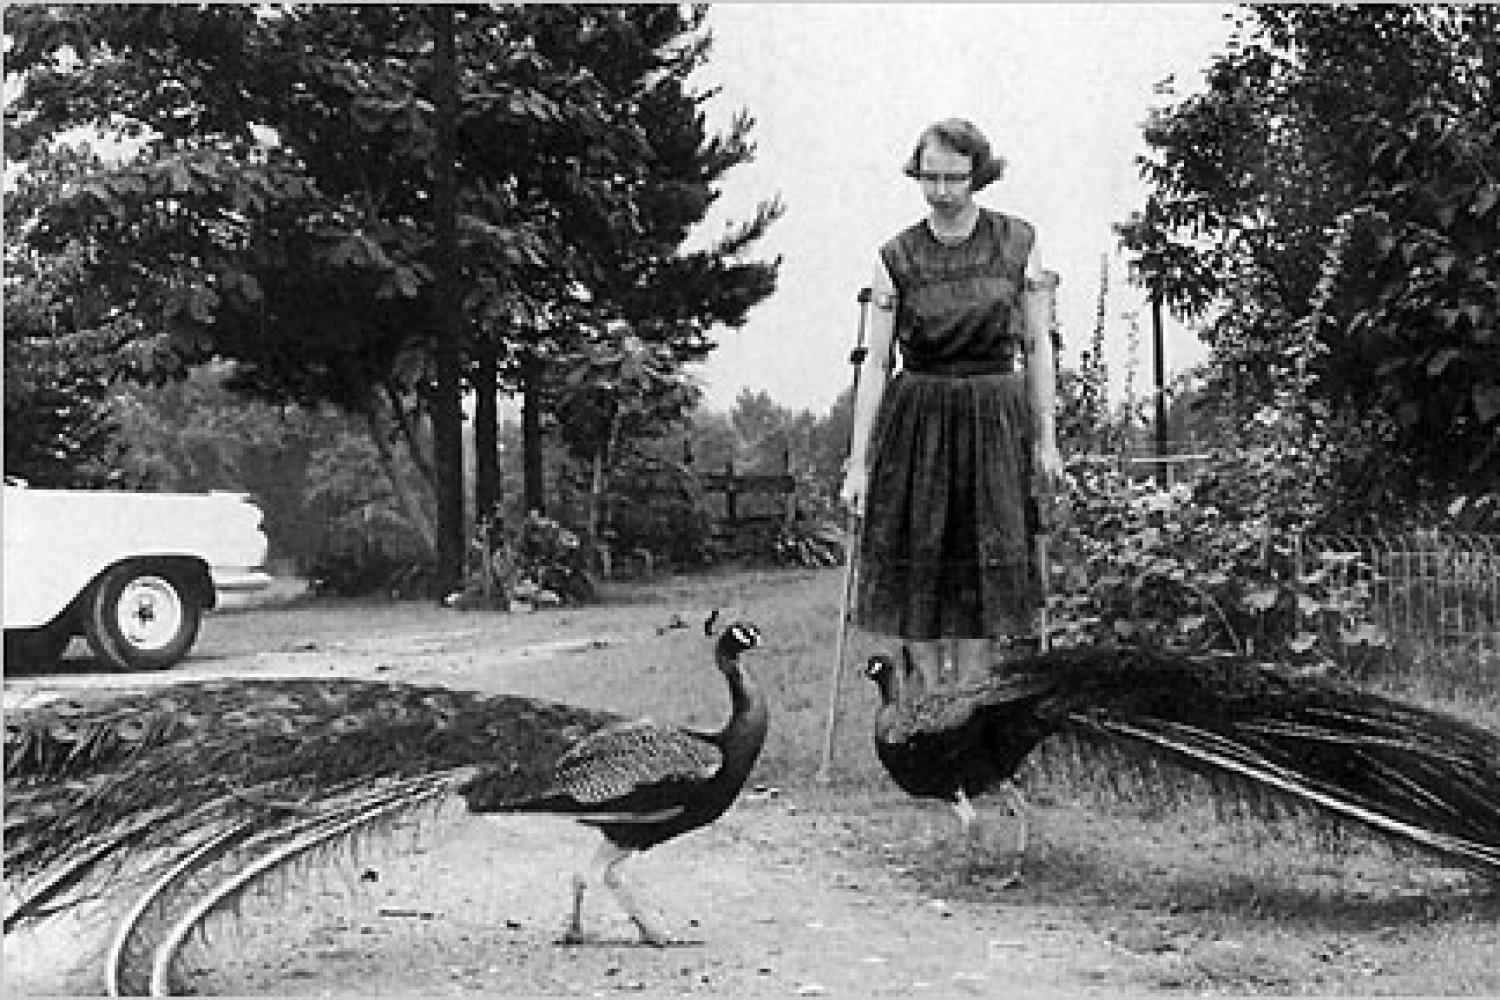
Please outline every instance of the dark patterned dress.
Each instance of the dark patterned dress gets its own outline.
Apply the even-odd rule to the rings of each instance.
[[[881,248],[881,257],[897,291],[895,337],[903,365],[885,390],[873,428],[855,623],[864,630],[916,641],[1029,634],[1042,595],[1031,544],[1036,519],[1030,492],[1033,435],[1030,404],[1021,364],[1022,298],[1034,232],[1024,221],[983,209],[967,241],[951,246],[936,240],[925,221],[908,228]]]

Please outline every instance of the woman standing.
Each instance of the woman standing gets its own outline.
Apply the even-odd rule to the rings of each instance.
[[[1054,431],[1055,367],[1046,318],[1056,277],[1038,267],[1034,229],[1023,220],[978,206],[973,194],[1000,177],[1005,166],[981,132],[969,121],[948,118],[924,129],[904,169],[917,181],[930,209],[926,218],[899,233],[880,248],[867,359],[858,392],[843,500],[864,517],[854,624],[871,632],[901,637],[927,682],[986,671],[995,654],[995,640],[1032,636],[1043,590],[1032,542],[1038,526],[1034,490],[1050,487],[1062,471]]]

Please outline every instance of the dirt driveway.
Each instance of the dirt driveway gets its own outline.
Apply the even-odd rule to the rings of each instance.
[[[814,791],[798,795],[758,788],[714,825],[633,861],[629,876],[688,944],[659,950],[636,946],[628,923],[608,898],[592,897],[586,915],[599,943],[571,948],[554,943],[567,913],[569,873],[595,849],[596,833],[554,818],[475,818],[450,808],[381,844],[370,844],[273,892],[250,899],[182,964],[198,993],[277,995],[425,995],[470,992],[501,996],[916,996],[1117,994],[1129,983],[1131,958],[1062,913],[1029,906],[966,902],[923,893],[896,867],[854,847],[849,810],[911,809],[899,794],[848,802]],[[194,657],[166,675],[123,677],[97,674],[81,659],[54,676],[6,679],[7,709],[83,685],[162,683],[203,676],[364,676],[552,695],[549,664],[591,644],[640,642],[661,631],[660,609],[441,618],[433,609],[392,606],[364,633],[336,615],[301,619],[294,630],[275,614],[255,611],[213,618]],[[97,971],[76,966],[96,932],[75,927],[49,936],[13,935],[6,939],[8,993],[98,993]],[[952,822],[934,809],[934,826]]]
[[[1103,949],[1078,928],[1030,910],[954,904],[915,895],[892,873],[863,865],[840,850],[841,824],[830,809],[807,809],[780,798],[745,801],[722,823],[639,859],[630,875],[688,944],[657,950],[634,945],[632,929],[610,901],[600,899],[586,914],[600,942],[578,948],[555,945],[567,903],[567,872],[595,846],[591,832],[557,820],[457,820],[429,850],[362,862],[363,889],[331,880],[314,900],[292,899],[274,923],[254,915],[255,939],[226,962],[215,948],[217,970],[197,986],[214,992],[327,995],[478,993],[497,995],[597,996],[623,992],[644,996],[950,996],[1118,992],[1124,956]],[[270,918],[273,901],[256,905]]]

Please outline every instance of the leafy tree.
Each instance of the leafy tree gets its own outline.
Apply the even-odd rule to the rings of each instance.
[[[6,475],[40,488],[88,488],[124,485],[128,480],[120,465],[124,445],[108,407],[108,385],[98,368],[96,349],[84,338],[13,338],[11,320],[8,316],[4,371],[4,451]]]
[[[684,250],[686,241],[718,196],[716,186],[728,171],[753,157],[752,120],[742,113],[723,135],[710,132],[701,106],[713,94],[692,89],[689,78],[710,56],[710,38],[701,30],[706,7],[645,6],[620,8],[584,8],[588,39],[569,52],[597,78],[610,104],[629,108],[643,148],[640,157],[611,164],[615,180],[608,193],[628,204],[629,224],[609,227],[609,240],[595,240],[567,295],[553,298],[566,304],[529,315],[528,324],[542,335],[528,338],[513,355],[512,382],[525,392],[527,405],[527,507],[541,505],[540,433],[555,420],[570,420],[579,387],[596,370],[602,343],[606,354],[620,351],[625,340],[655,350],[653,366],[664,395],[653,408],[659,420],[680,419],[696,400],[682,373],[682,364],[702,358],[712,349],[711,328],[743,324],[748,310],[774,290],[777,263],[748,259],[746,254],[783,211],[775,199],[760,205],[751,217],[702,250]],[[566,432],[574,442],[588,434],[588,420]],[[584,450],[607,455],[610,443],[597,439]],[[593,421],[596,433],[608,435],[610,423]]]
[[[506,371],[522,387],[538,372],[556,370],[614,318],[636,319],[652,342],[689,343],[682,356],[706,349],[703,333],[712,322],[739,322],[749,304],[770,291],[770,268],[734,260],[774,214],[766,209],[734,240],[701,255],[676,255],[681,233],[702,215],[716,177],[747,155],[748,121],[727,140],[707,137],[682,80],[706,53],[706,43],[678,41],[701,22],[701,9],[534,5],[446,10],[399,6],[156,6],[22,7],[9,16],[10,68],[24,75],[22,94],[7,111],[7,157],[39,171],[57,134],[84,126],[125,142],[128,155],[60,189],[27,229],[27,247],[43,260],[75,244],[85,247],[89,283],[110,306],[139,377],[175,377],[214,355],[237,361],[236,386],[276,402],[334,403],[363,419],[391,469],[393,427],[431,481],[453,456],[428,450],[425,427],[451,425],[457,389],[438,360],[462,350],[480,401],[484,494],[494,493],[493,389]],[[434,40],[451,38],[458,105],[450,137],[439,104]],[[436,250],[451,216],[461,261],[462,317],[442,319],[460,294],[443,286]],[[452,211],[435,211],[442,175],[452,166]],[[679,297],[670,310],[653,294],[669,288]],[[417,519],[425,504],[408,494],[406,508]],[[452,501],[451,475],[438,494]]]
[[[796,465],[806,469],[817,490],[830,506],[838,503],[852,436],[854,392],[851,386],[841,391],[823,417],[813,419],[807,427],[802,450],[796,454]]]
[[[113,467],[120,447],[104,405],[110,372],[99,356],[108,354],[111,337],[90,331],[108,324],[98,302],[82,279],[86,257],[77,245],[65,246],[45,259],[22,252],[14,235],[24,233],[28,217],[69,179],[91,170],[96,161],[85,147],[61,146],[49,155],[49,169],[39,175],[23,173],[8,181],[4,209],[6,232],[4,282],[4,450],[6,473],[41,487],[92,486],[117,480]]]
[[[558,394],[566,419],[560,419],[561,436],[574,455],[590,465],[588,536],[591,542],[599,539],[601,529],[611,523],[606,501],[614,464],[631,442],[660,436],[664,427],[678,419],[695,398],[695,391],[677,378],[678,365],[666,346],[647,344],[628,334],[618,340],[608,340],[585,348],[586,366],[575,367],[566,374],[564,389]]]
[[[730,413],[730,420],[744,447],[744,452],[748,460],[739,469],[743,472],[774,472],[784,468],[792,446],[794,414],[791,410],[775,402],[767,392],[744,389],[739,394]]]
[[[1500,62],[1500,13],[1491,7],[1265,6],[1246,8],[1229,48],[1212,64],[1207,91],[1157,114],[1145,129],[1152,152],[1142,172],[1155,191],[1147,210],[1121,232],[1148,279],[1161,282],[1167,301],[1184,316],[1203,316],[1211,301],[1218,313],[1204,330],[1214,354],[1207,391],[1233,427],[1284,419],[1290,433],[1339,443],[1326,459],[1340,517],[1376,524],[1436,506],[1456,494],[1493,487],[1500,477],[1500,347],[1494,336],[1500,246],[1495,241],[1500,168],[1495,78]]]
[[[132,156],[92,172],[42,209],[30,245],[44,254],[57,242],[80,239],[89,248],[91,281],[136,328],[136,346],[149,344],[153,378],[178,377],[190,366],[217,355],[239,360],[238,385],[272,400],[312,403],[327,400],[367,418],[375,438],[382,438],[380,390],[398,407],[400,398],[419,388],[424,356],[434,341],[428,199],[422,188],[430,131],[417,96],[421,23],[397,10],[149,7],[30,8],[7,24],[14,34],[13,65],[26,73],[22,98],[15,103],[10,154],[28,160],[60,131],[83,126],[128,141]]]

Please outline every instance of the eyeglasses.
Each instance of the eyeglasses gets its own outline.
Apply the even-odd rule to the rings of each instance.
[[[959,185],[969,181],[972,176],[972,172],[919,172],[914,175],[919,182],[937,184]]]

